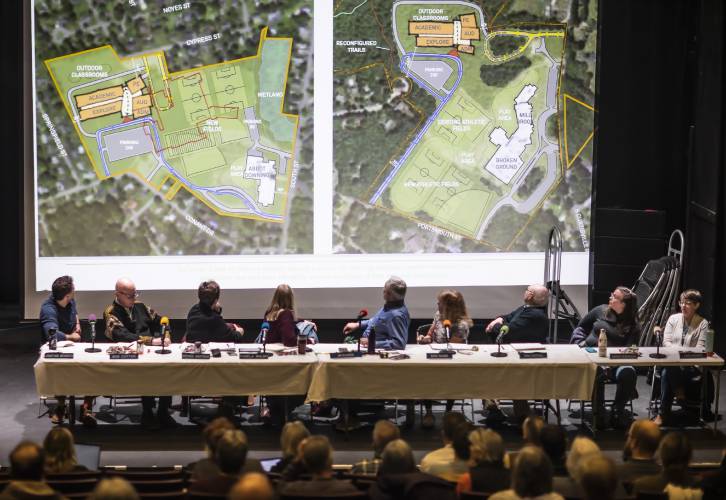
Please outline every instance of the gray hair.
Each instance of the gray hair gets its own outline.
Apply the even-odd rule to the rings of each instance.
[[[281,449],[283,457],[292,457],[297,456],[299,444],[306,438],[310,436],[310,432],[301,421],[291,421],[293,422],[288,422],[283,426],[280,438]]]
[[[412,451],[409,445],[403,439],[397,439],[388,443],[385,447],[381,456],[382,461],[379,470],[379,475],[398,474],[416,472],[416,467]]]
[[[595,442],[588,438],[583,436],[578,436],[572,443],[569,454],[567,455],[566,462],[566,468],[570,477],[576,481],[580,480],[582,473],[582,466],[587,458],[600,454],[600,448]]]
[[[503,462],[504,452],[504,447],[502,438],[498,433],[489,429],[477,429],[469,433],[470,449],[470,460],[476,464],[491,463],[499,463]]]
[[[139,497],[134,487],[126,479],[118,477],[104,478],[97,484],[93,492],[87,497],[92,500],[138,500]]]
[[[533,295],[531,301],[532,305],[537,307],[541,307],[545,306],[548,302],[550,293],[546,287],[542,285],[531,285],[527,288],[532,291]]]
[[[390,292],[394,300],[403,300],[406,294],[407,286],[405,281],[399,277],[391,276],[385,283],[384,288]]]

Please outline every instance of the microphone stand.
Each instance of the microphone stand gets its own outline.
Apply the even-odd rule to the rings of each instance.
[[[262,353],[265,354],[266,352],[266,338],[267,332],[264,328],[262,331]]]
[[[656,353],[650,353],[649,357],[651,358],[660,359],[667,357],[666,355],[659,352],[660,347],[663,339],[662,332],[658,332],[656,336]]]
[[[165,341],[165,336],[166,328],[163,324],[161,330],[161,349],[155,351],[156,354],[166,355],[171,353],[171,350],[166,350]]]
[[[455,354],[456,351],[452,350],[450,344],[450,327],[445,327],[446,341],[446,347],[443,351],[439,351],[445,354],[449,354],[451,355]]]
[[[90,325],[91,335],[92,345],[90,348],[86,348],[84,352],[91,353],[96,353],[101,352],[101,348],[95,348],[95,321],[89,321]]]
[[[492,352],[491,355],[493,357],[506,357],[507,353],[501,351],[501,344],[503,339],[503,335],[500,330],[500,332],[497,338],[497,342],[498,348],[497,352]]]

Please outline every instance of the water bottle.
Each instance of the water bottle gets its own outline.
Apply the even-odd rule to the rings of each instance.
[[[301,332],[298,332],[297,339],[297,344],[298,354],[300,355],[304,355],[306,354],[307,338],[308,337]]]
[[[607,337],[605,329],[600,329],[598,340],[598,353],[599,357],[607,357]]]
[[[50,328],[49,331],[49,339],[48,343],[49,347],[48,346],[49,350],[56,350],[57,348],[57,330],[54,328]]]
[[[705,349],[708,356],[713,356],[714,352],[715,333],[711,323],[709,321],[707,329],[705,333]]]
[[[375,327],[371,327],[368,338],[367,353],[370,354],[375,354],[376,342],[376,336]]]

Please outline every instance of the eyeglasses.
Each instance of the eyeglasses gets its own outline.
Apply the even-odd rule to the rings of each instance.
[[[619,302],[623,302],[623,300],[622,299],[618,299],[614,294],[610,294],[609,298],[610,300],[614,300]]]
[[[130,299],[134,299],[139,297],[140,293],[137,291],[136,291],[129,293],[118,291],[117,293],[126,297]]]
[[[681,307],[686,306],[695,306],[696,304],[696,302],[688,300],[683,300],[685,301],[680,301],[679,304]]]

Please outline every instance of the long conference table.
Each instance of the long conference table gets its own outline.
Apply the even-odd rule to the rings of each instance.
[[[149,396],[153,395],[210,396],[228,396],[244,394],[289,395],[306,394],[308,402],[338,399],[553,399],[591,400],[598,366],[645,365],[688,365],[720,370],[725,361],[717,355],[694,359],[680,359],[679,349],[661,349],[667,358],[655,359],[648,357],[655,348],[641,348],[639,359],[617,360],[599,357],[574,345],[521,346],[502,345],[506,357],[494,357],[490,354],[498,349],[495,345],[451,345],[457,351],[452,359],[429,359],[426,354],[439,353],[445,346],[438,344],[406,346],[404,359],[385,358],[378,355],[366,355],[359,357],[334,357],[342,350],[355,350],[352,344],[316,344],[304,355],[292,354],[281,345],[270,344],[265,348],[272,355],[265,359],[240,359],[239,348],[248,355],[261,347],[255,344],[209,344],[203,346],[205,354],[218,347],[222,356],[205,359],[184,359],[183,352],[189,344],[171,344],[168,354],[157,354],[158,347],[145,347],[137,359],[112,359],[106,351],[111,344],[97,344],[102,352],[90,353],[84,351],[90,344],[79,343],[65,346],[59,342],[59,348],[50,355],[72,354],[72,358],[47,358],[48,346],[43,345],[34,368],[37,390],[39,396],[80,395]],[[546,353],[546,357],[522,359],[519,354],[523,351]]]

